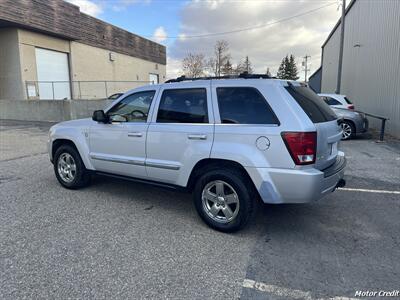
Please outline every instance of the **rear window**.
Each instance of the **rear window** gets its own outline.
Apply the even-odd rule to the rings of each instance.
[[[337,118],[335,114],[327,104],[316,94],[309,88],[305,86],[295,86],[291,85],[285,88],[301,107],[308,116],[313,123],[319,123],[331,121],[335,120]]]
[[[344,98],[345,100],[348,104],[352,104],[352,102],[345,96]]]

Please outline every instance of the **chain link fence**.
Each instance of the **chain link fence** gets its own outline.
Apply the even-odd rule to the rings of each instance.
[[[104,99],[116,93],[123,93],[131,89],[154,83],[149,81],[26,81],[25,84],[27,98],[35,100],[51,100],[74,99]]]

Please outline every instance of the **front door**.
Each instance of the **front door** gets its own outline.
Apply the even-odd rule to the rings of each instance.
[[[110,124],[97,123],[90,128],[90,156],[92,163],[96,170],[116,174],[134,177],[143,178],[147,177],[145,166],[146,151],[146,133],[148,126],[147,120],[149,111],[155,92],[154,90],[133,93],[127,96],[106,112],[110,119]]]
[[[160,90],[161,96],[155,107],[158,107],[157,113],[153,113],[153,118],[148,130],[147,137],[147,152],[146,167],[149,179],[180,185],[185,185],[190,172],[199,160],[209,158],[213,140],[213,132],[214,128],[209,84],[191,82],[190,88],[182,88],[182,85],[177,86],[170,84],[166,87]]]

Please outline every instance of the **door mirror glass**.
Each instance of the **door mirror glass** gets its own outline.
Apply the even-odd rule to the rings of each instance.
[[[97,110],[93,112],[92,120],[103,123],[108,123],[109,121],[107,116],[106,115],[103,110]]]

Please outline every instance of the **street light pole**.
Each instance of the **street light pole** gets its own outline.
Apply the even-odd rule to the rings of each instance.
[[[345,20],[345,16],[346,0],[342,0],[342,7],[341,26],[340,44],[339,55],[338,67],[337,78],[337,84],[335,93],[339,95],[341,88],[341,80],[342,70],[343,56],[344,40]]]

